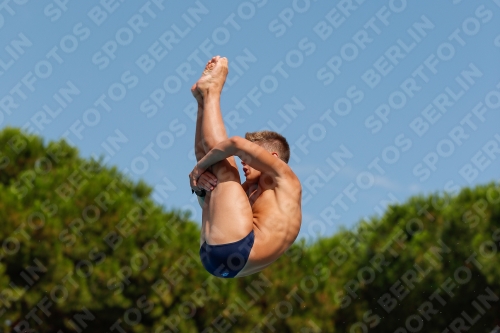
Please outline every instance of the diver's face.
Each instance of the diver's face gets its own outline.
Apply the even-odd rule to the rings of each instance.
[[[257,183],[260,176],[261,176],[261,172],[253,168],[245,163],[246,162],[241,161],[241,163],[243,167],[243,171],[246,178],[247,183]]]

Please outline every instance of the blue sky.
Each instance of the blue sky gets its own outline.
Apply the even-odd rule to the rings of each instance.
[[[342,227],[350,228],[360,219],[382,212],[388,200],[403,202],[412,195],[447,190],[498,180],[500,135],[498,130],[500,101],[500,40],[498,27],[500,8],[499,1],[334,1],[249,1],[238,3],[227,1],[105,1],[82,2],[60,1],[12,3],[0,9],[0,77],[0,126],[22,127],[49,140],[64,137],[78,147],[83,156],[104,155],[109,165],[116,165],[134,179],[143,179],[153,187],[168,184],[166,191],[155,190],[154,199],[167,208],[191,209],[194,219],[200,223],[201,211],[190,192],[187,176],[195,164],[192,155],[195,125],[192,115],[194,102],[189,89],[201,74],[202,66],[211,56],[219,54],[228,58],[230,71],[222,97],[222,109],[229,135],[244,136],[245,132],[267,128],[280,131],[293,147],[290,165],[303,183],[304,219],[300,236],[311,240],[318,235],[329,236]]]

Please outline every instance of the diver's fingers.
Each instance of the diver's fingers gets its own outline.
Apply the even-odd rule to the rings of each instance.
[[[207,191],[211,191],[213,190],[213,186],[205,179],[200,181],[199,180],[198,185],[201,189],[202,188]]]
[[[211,172],[207,171],[206,170],[203,174],[209,181],[212,185],[216,185],[217,183],[217,179]]]
[[[217,179],[213,174],[205,172],[205,174],[204,172],[200,178],[201,179],[202,179],[210,184],[210,185],[215,186],[217,185]]]

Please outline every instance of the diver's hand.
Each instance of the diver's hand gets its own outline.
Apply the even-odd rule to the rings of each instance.
[[[208,191],[212,191],[217,184],[217,178],[211,172],[207,171],[200,170],[196,165],[195,167],[189,176],[190,180],[190,185],[193,191],[197,191],[204,190]]]

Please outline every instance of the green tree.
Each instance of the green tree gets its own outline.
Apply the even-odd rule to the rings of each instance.
[[[16,332],[29,327],[40,332],[373,332],[415,331],[437,333],[462,324],[474,332],[490,332],[498,323],[500,284],[499,251],[500,243],[500,186],[496,183],[464,189],[457,195],[442,193],[410,198],[406,203],[390,206],[383,216],[360,222],[351,230],[342,229],[333,236],[320,238],[309,244],[299,240],[277,261],[261,273],[238,279],[216,279],[204,270],[198,258],[199,228],[186,213],[178,210],[167,211],[151,199],[152,188],[142,181],[136,182],[99,160],[81,158],[77,150],[63,141],[44,143],[40,137],[25,134],[17,129],[7,128],[0,132],[0,216],[0,332]],[[464,311],[476,321],[473,325],[463,316]],[[443,302],[433,296],[437,291]]]

